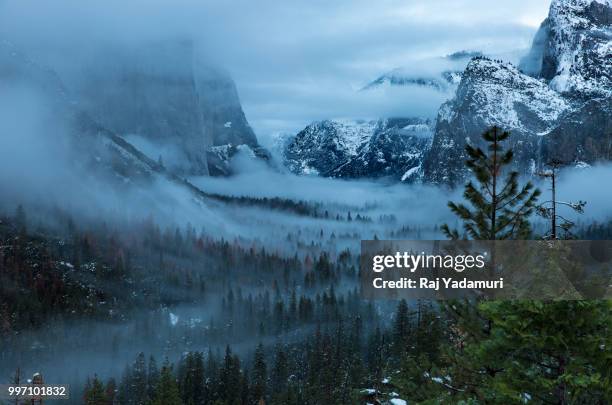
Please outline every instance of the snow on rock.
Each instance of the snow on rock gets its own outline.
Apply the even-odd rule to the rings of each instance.
[[[551,128],[562,113],[570,108],[570,103],[544,83],[539,80],[523,74],[512,64],[482,58],[473,60],[465,70],[466,81],[461,83],[460,96],[462,101],[467,99],[471,105],[467,106],[477,119],[479,118],[490,124],[496,124],[507,129],[529,130],[533,126],[538,126],[545,130]],[[529,113],[524,115],[523,110]]]
[[[176,326],[178,324],[179,318],[178,316],[171,312],[169,314],[169,321],[172,326]]]
[[[409,169],[402,175],[401,180],[402,182],[407,180],[411,178],[418,173],[421,169],[422,165],[420,164],[416,166]]]
[[[393,177],[399,180],[408,170],[418,166],[421,162],[431,142],[432,130],[430,121],[414,118],[394,118],[371,121],[329,120],[312,123],[285,144],[283,152],[283,156],[286,166],[295,174],[317,174],[323,176],[348,178],[367,177],[371,178],[384,177]]]
[[[542,76],[550,80],[550,87],[560,92],[574,92],[592,96],[608,96],[612,95],[612,26],[612,8],[610,0],[552,0],[548,18],[544,25],[548,33],[548,39],[544,52],[542,66]]]
[[[416,86],[429,88],[441,92],[448,92],[454,90],[459,81],[461,73],[456,71],[447,71],[443,72],[439,75],[430,77],[415,75],[414,73],[402,68],[397,68],[382,75],[362,88],[363,91],[389,87]]]
[[[460,185],[471,174],[464,165],[466,143],[482,146],[480,137],[483,131],[494,125],[512,134],[505,146],[514,150],[513,168],[522,175],[533,176],[552,158],[577,167],[609,158],[609,142],[603,129],[612,126],[612,0],[553,0],[548,15],[535,36],[531,50],[521,63],[521,69],[511,64],[467,52],[447,56],[448,61],[460,60],[467,64],[463,72],[449,76],[448,83],[458,83],[454,96],[440,107],[435,124],[420,122],[399,123],[395,120],[361,121],[329,120],[312,123],[284,145],[283,159],[289,169],[298,174],[316,174],[329,177],[390,177],[402,181],[423,181],[437,184]],[[408,69],[396,69],[378,78],[365,88],[411,85],[436,86],[436,80],[427,80]]]
[[[445,93],[452,95],[461,79],[463,69],[472,57],[483,55],[479,51],[457,51],[447,56],[418,61],[417,65],[429,66],[430,68],[427,73],[421,71],[413,66],[407,67],[399,67],[383,74],[363,87],[361,91],[375,90],[383,88],[417,86],[432,89],[438,92]]]
[[[481,57],[474,59],[468,64],[454,98],[443,105],[439,112],[432,146],[423,164],[423,177],[428,181],[436,183],[457,184],[463,181],[469,174],[463,163],[466,159],[464,145],[469,142],[479,144],[481,132],[494,125],[509,131],[513,134],[509,146],[514,149],[518,168],[521,173],[528,174],[531,160],[538,160],[538,134],[547,133],[556,127],[560,118],[573,108],[572,103],[560,94],[548,87],[546,83],[522,73],[514,65],[496,60]]]

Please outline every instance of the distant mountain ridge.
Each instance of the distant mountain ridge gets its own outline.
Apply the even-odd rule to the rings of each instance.
[[[518,66],[479,55],[460,53],[457,58],[468,56],[470,60],[462,72],[452,98],[442,104],[431,128],[432,137],[429,142],[389,143],[380,145],[377,153],[389,153],[395,156],[410,155],[419,156],[409,164],[413,166],[403,174],[396,167],[395,176],[398,180],[458,186],[470,176],[464,164],[466,143],[480,144],[480,134],[493,124],[511,132],[510,143],[515,155],[514,166],[522,175],[533,176],[552,159],[559,160],[568,165],[582,166],[612,160],[612,7],[609,0],[553,0],[548,16],[535,36],[531,49]],[[324,122],[311,125],[296,135],[294,142],[285,148],[288,168],[297,173],[317,173],[325,176],[380,177],[381,171],[367,159],[347,158],[345,153],[338,153],[333,140],[339,129]],[[425,80],[407,76],[397,70],[380,77],[366,87],[419,85],[442,89],[439,79]],[[319,158],[332,163],[317,167],[315,161]],[[354,162],[362,161],[361,170],[354,170]],[[353,141],[366,145],[358,135]],[[350,137],[353,131],[339,131]],[[346,172],[340,169],[345,167],[353,168]]]
[[[112,46],[100,49],[82,68],[82,74],[69,75],[64,79],[80,109],[89,114],[94,120],[110,130],[123,136],[139,136],[159,146],[165,165],[171,170],[180,174],[201,175],[230,173],[228,155],[220,156],[213,147],[227,145],[231,151],[237,146],[244,145],[254,150],[262,151],[241,107],[235,84],[229,75],[221,70],[210,67],[201,62],[190,41],[163,41],[141,44],[136,47]],[[180,156],[163,156],[163,150],[168,147],[180,152]]]
[[[439,74],[427,75],[419,74],[408,68],[396,68],[388,72],[383,74],[363,87],[360,91],[365,91],[372,90],[386,86],[398,87],[411,85],[429,88],[437,91],[444,92],[453,91],[459,83],[461,78],[463,68],[468,61],[474,57],[483,56],[482,52],[462,50],[445,56],[442,60],[448,62],[448,66],[440,71]]]
[[[398,180],[406,180],[406,173],[421,166],[424,154],[431,140],[432,131],[431,122],[418,118],[392,118],[369,121],[328,120],[312,123],[285,144],[284,154],[285,164],[295,174],[307,174],[341,178],[352,178],[369,177],[373,178],[388,177]]]
[[[511,132],[510,144],[515,153],[515,168],[523,175],[533,175],[552,159],[560,160],[568,165],[583,165],[611,159],[612,121],[611,77],[612,73],[612,9],[608,1],[592,0],[554,0],[551,5],[549,15],[536,35],[530,52],[520,65],[523,70],[505,63],[484,58],[475,58],[468,64],[454,98],[443,104],[439,110],[432,147],[427,154],[422,175],[423,181],[441,184],[458,185],[470,176],[463,164],[465,157],[464,146],[466,142],[480,144],[479,134],[489,126],[496,125]]]
[[[556,125],[558,119],[567,111],[572,108],[570,103],[540,80],[522,74],[515,66],[486,58],[475,58],[468,64],[454,98],[443,104],[438,113],[434,138],[424,164],[423,181],[444,184],[457,184],[470,175],[464,164],[466,157],[464,149],[466,142],[476,144],[480,143],[480,134],[487,128],[493,125],[511,131],[513,135],[508,142],[515,152],[515,161],[519,170],[524,174],[532,175],[541,164],[539,141],[541,137],[551,131]]]
[[[13,88],[23,92],[36,101],[36,105],[49,111],[52,118],[47,124],[61,128],[60,139],[48,141],[65,144],[69,150],[69,159],[59,163],[78,174],[78,178],[87,183],[94,181],[119,193],[137,190],[155,190],[157,198],[170,198],[164,190],[182,190],[192,197],[195,204],[207,204],[218,197],[207,193],[195,186],[178,173],[168,168],[154,156],[148,156],[119,134],[99,122],[75,100],[59,76],[52,70],[34,62],[9,43],[5,41],[0,43],[0,84],[4,88]],[[183,83],[178,81],[178,88],[184,89]],[[183,134],[178,132],[171,135],[176,136]],[[240,148],[231,145],[228,148]],[[250,149],[250,145],[243,146]],[[37,136],[46,136],[42,133]]]

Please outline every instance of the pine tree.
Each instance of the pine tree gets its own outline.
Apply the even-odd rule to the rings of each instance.
[[[134,363],[131,375],[131,383],[133,396],[135,404],[139,405],[146,404],[148,400],[147,389],[147,372],[146,367],[145,356],[143,352],[138,354],[138,355]]]
[[[348,344],[347,357],[349,357],[350,371],[349,369],[350,377],[350,385],[353,387],[359,387],[361,384],[365,374],[365,368],[363,362],[362,332],[363,324],[362,320],[360,316],[356,316],[353,323]]]
[[[127,365],[122,375],[121,382],[119,386],[118,395],[117,395],[119,403],[124,404],[133,404],[133,392],[131,380],[131,368]]]
[[[107,383],[106,386],[105,392],[107,400],[107,405],[114,405],[116,402],[117,388],[116,383],[114,378],[110,378]]]
[[[160,375],[159,384],[152,402],[150,403],[153,405],[182,405],[178,385],[172,372],[172,368],[167,359],[162,367]]]
[[[84,404],[89,405],[107,405],[108,400],[106,394],[104,386],[97,376],[94,376],[93,380],[89,383],[85,390],[84,397]]]
[[[213,402],[217,397],[217,393],[216,391],[218,383],[218,366],[217,361],[211,349],[209,348],[207,355],[205,370],[205,374],[204,393],[205,403]]]
[[[257,402],[261,400],[265,400],[267,387],[267,366],[265,360],[265,355],[263,345],[260,343],[257,348],[254,355],[253,368],[251,379],[253,400]]]
[[[529,402],[558,404],[583,403],[603,404],[612,397],[611,386],[612,353],[610,342],[609,326],[612,322],[612,305],[607,301],[571,301],[553,302],[531,301],[490,301],[486,302],[452,302],[444,306],[445,314],[449,316],[450,341],[444,352],[445,361],[439,374],[449,376],[448,381],[442,381],[445,392],[437,394],[436,399],[454,403],[474,400],[479,403],[508,404]],[[479,149],[468,146],[469,159],[467,163],[478,180],[479,189],[470,182],[466,187],[464,196],[472,205],[472,210],[461,204],[448,203],[451,210],[464,221],[464,231],[470,238],[492,240],[522,238],[529,234],[530,228],[528,217],[533,212],[539,192],[529,184],[519,189],[516,172],[511,172],[501,186],[497,181],[504,166],[509,165],[512,159],[511,151],[504,152],[499,143],[509,137],[494,127],[482,136],[489,143],[488,154]],[[457,239],[460,233],[444,228],[449,237]]]
[[[482,134],[483,140],[488,144],[486,153],[480,148],[468,144],[465,149],[469,157],[466,164],[471,170],[477,182],[477,185],[470,181],[465,185],[464,198],[470,203],[471,208],[461,203],[448,202],[448,206],[463,222],[463,229],[466,235],[474,239],[483,240],[522,239],[531,234],[528,218],[534,211],[540,191],[534,188],[532,183],[528,182],[521,188],[518,184],[518,171],[511,171],[502,179],[506,167],[511,164],[513,156],[512,149],[504,150],[502,144],[511,134],[494,126]],[[450,239],[456,239],[460,237],[459,231],[450,229],[446,224],[441,227],[443,231]]]
[[[379,388],[380,381],[382,380],[382,374],[385,367],[386,350],[385,349],[385,339],[379,327],[376,327],[375,332],[371,334],[369,340],[368,340],[366,360],[368,368],[370,372],[370,379],[375,382],[374,386],[375,390]]]
[[[277,394],[283,392],[287,386],[287,382],[289,375],[288,365],[288,361],[286,353],[280,345],[276,349],[275,359],[274,364],[271,374],[271,383],[272,393]]]
[[[238,357],[233,355],[230,346],[226,346],[226,351],[222,366],[220,370],[218,392],[219,398],[231,404],[232,403],[239,398],[240,393],[239,389],[241,380],[240,361]]]
[[[149,398],[153,398],[155,392],[157,388],[159,381],[159,376],[160,378],[159,372],[155,358],[151,355],[149,359],[147,378],[147,394]]]
[[[492,381],[487,381],[480,393],[483,397],[500,399],[506,397],[508,403],[522,403],[527,396],[540,403],[571,404],[579,403],[603,404],[612,398],[612,350],[610,332],[612,321],[612,301],[560,301],[552,302],[530,301],[482,302],[481,309],[493,323],[491,336],[479,345],[479,351],[475,354],[481,359],[496,359],[497,367],[504,370],[495,375]],[[512,353],[509,357],[501,353]]]
[[[395,315],[393,327],[393,343],[394,349],[397,353],[401,353],[407,349],[407,345],[410,339],[411,325],[408,305],[405,299],[402,299],[399,303]]]
[[[190,352],[183,359],[179,368],[179,376],[181,396],[184,404],[193,405],[203,403],[205,394],[204,379],[204,371],[203,354],[200,352]]]

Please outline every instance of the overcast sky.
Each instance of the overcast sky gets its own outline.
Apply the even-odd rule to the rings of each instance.
[[[353,0],[347,1],[303,0],[221,0],[213,1],[107,0],[101,1],[57,0],[50,2],[27,0],[0,0],[0,39],[5,38],[34,52],[61,46],[77,52],[102,39],[133,41],[189,35],[197,40],[210,60],[228,69],[236,81],[247,117],[260,138],[278,131],[295,131],[312,120],[331,117],[372,118],[383,116],[433,115],[445,96],[424,90],[365,93],[356,91],[380,74],[399,66],[426,74],[437,69],[435,59],[459,50],[478,50],[512,59],[529,46],[532,36],[547,13],[550,0]]]

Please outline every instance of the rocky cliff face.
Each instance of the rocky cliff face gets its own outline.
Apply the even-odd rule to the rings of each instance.
[[[553,158],[569,165],[590,164],[611,158],[612,132],[611,124],[612,72],[612,8],[609,0],[553,0],[548,16],[535,36],[531,50],[518,67],[479,55],[459,54],[459,60],[468,55],[471,59],[462,72],[452,77],[461,78],[452,98],[441,106],[435,122],[433,140],[425,143],[420,137],[401,138],[398,126],[390,132],[394,135],[382,135],[380,142],[375,134],[385,134],[378,123],[348,124],[330,121],[312,124],[297,135],[284,150],[289,169],[297,173],[316,173],[327,176],[348,177],[378,177],[388,173],[401,180],[430,182],[436,184],[459,185],[470,175],[464,164],[466,143],[479,144],[481,132],[494,125],[511,132],[509,145],[515,153],[514,167],[523,175],[532,176]],[[366,87],[418,85],[440,89],[449,88],[453,83],[442,78],[424,79],[412,76],[401,70],[395,70],[379,78]]]
[[[299,174],[315,174],[328,177],[349,178],[365,177],[370,178],[390,177],[403,181],[414,175],[420,170],[424,154],[431,141],[431,124],[421,119],[394,118],[374,121],[327,120],[311,124],[286,143],[284,151],[285,164],[293,172]]]
[[[0,87],[11,87],[26,91],[33,105],[33,114],[39,109],[49,110],[48,125],[63,128],[56,142],[67,146],[70,151],[70,161],[58,163],[68,166],[75,172],[83,171],[92,175],[112,181],[118,180],[116,184],[147,182],[154,176],[158,165],[120,137],[98,124],[87,114],[79,110],[77,105],[72,99],[63,82],[54,71],[35,63],[10,44],[3,41],[0,45]],[[19,137],[20,133],[6,135]],[[42,137],[46,134],[38,134]]]
[[[196,89],[199,99],[200,109],[207,131],[212,137],[211,141],[213,146],[230,145],[248,145],[252,147],[258,147],[258,141],[243,112],[235,84],[229,75],[225,72],[196,63],[195,76]]]
[[[455,98],[442,105],[438,114],[433,143],[424,163],[424,179],[429,182],[451,184],[457,184],[469,175],[464,164],[466,157],[464,149],[466,143],[480,144],[480,135],[486,128],[495,125],[511,132],[510,145],[514,150],[518,169],[524,174],[532,174],[540,163],[540,138],[552,130],[564,113],[571,109],[571,103],[541,81],[523,74],[515,67],[509,64],[484,58],[475,58],[468,64],[456,94]]]
[[[44,115],[44,124],[60,130],[49,132],[58,137],[48,140],[49,134],[40,132],[29,138],[62,145],[61,149],[62,153],[61,159],[54,155],[45,156],[45,161],[35,171],[45,170],[48,165],[64,167],[76,176],[69,176],[72,182],[77,177],[85,184],[94,183],[111,189],[115,192],[132,192],[136,190],[147,190],[145,194],[161,200],[172,199],[174,190],[181,190],[191,196],[197,204],[208,203],[210,196],[169,170],[155,159],[148,156],[120,135],[96,121],[91,115],[81,109],[82,104],[75,101],[58,75],[52,70],[35,63],[7,42],[0,42],[0,89],[16,89],[30,100],[23,112],[23,120],[36,116],[37,121]],[[22,134],[17,132],[4,134],[20,142]],[[55,182],[63,182],[65,178],[55,178]],[[81,189],[76,189],[75,193],[82,193]],[[9,138],[9,149],[12,144]],[[85,195],[81,198],[89,198]]]
[[[609,0],[554,0],[551,5],[548,17],[541,28],[545,33],[540,76],[549,81],[551,88],[563,93],[575,93],[585,97],[612,96],[612,8]]]
[[[479,143],[481,133],[490,126],[496,125],[512,133],[509,146],[515,151],[515,167],[521,174],[532,175],[551,159],[559,160],[568,165],[590,163],[610,159],[610,144],[612,137],[610,100],[612,67],[612,9],[608,0],[554,0],[547,18],[534,39],[532,50],[523,61],[521,70],[511,65],[485,58],[475,58],[467,66],[454,98],[441,106],[437,119],[433,144],[424,161],[423,179],[432,183],[458,185],[470,175],[463,166],[465,142]]]
[[[546,162],[554,159],[566,163],[580,166],[597,162],[612,160],[612,98],[595,98],[585,102],[565,116],[554,129],[549,132],[544,139],[541,159]]]
[[[158,147],[165,166],[180,174],[226,174],[227,161],[221,161],[213,147],[225,145],[246,145],[254,149],[258,148],[257,140],[243,113],[234,82],[227,74],[199,63],[190,42],[171,42],[149,43],[132,48],[116,48],[106,49],[93,56],[82,73],[67,78],[67,83],[81,109],[86,112],[97,122],[112,131],[124,136],[140,136]],[[164,155],[164,151],[172,148],[173,154]],[[156,160],[159,156],[150,156]]]
[[[199,105],[204,124],[204,134],[211,136],[206,138],[207,144],[206,154],[209,174],[223,176],[230,175],[232,171],[230,164],[231,159],[240,150],[244,150],[256,159],[270,160],[270,155],[266,149],[259,145],[255,134],[249,124],[242,109],[235,84],[227,73],[201,64],[196,63],[195,74],[195,82]]]

